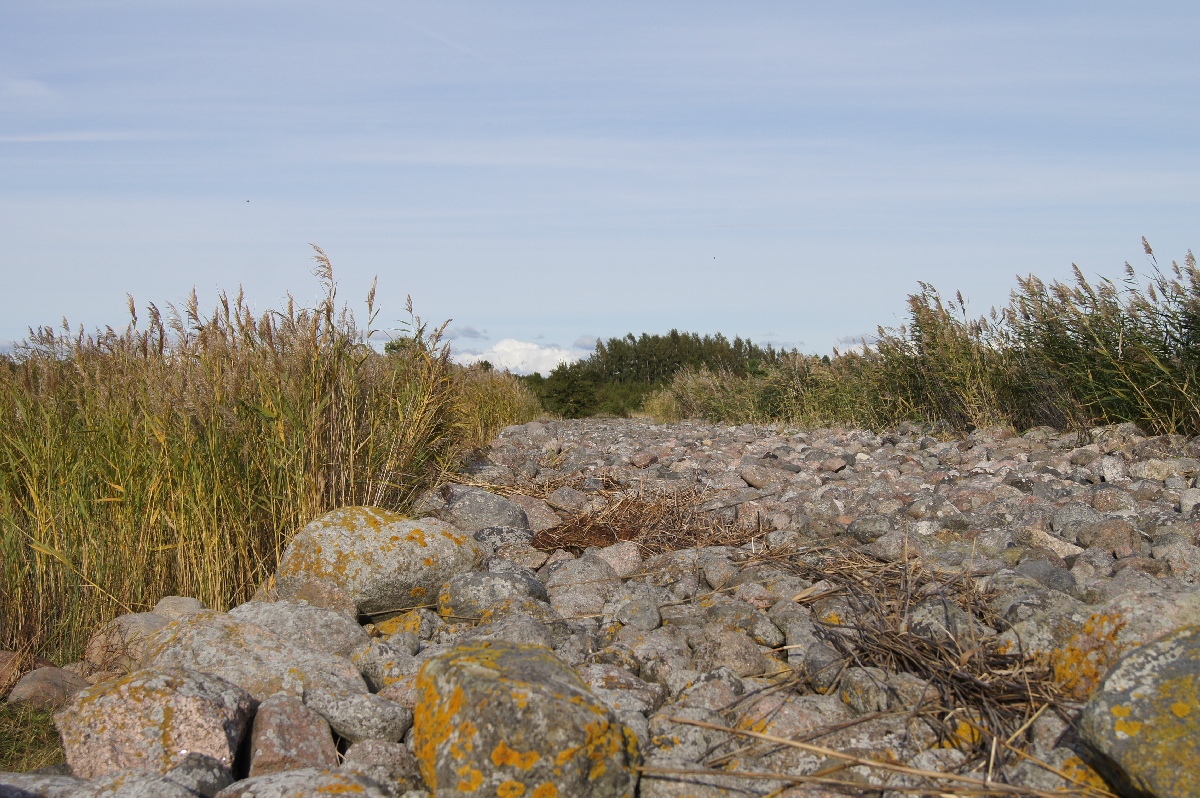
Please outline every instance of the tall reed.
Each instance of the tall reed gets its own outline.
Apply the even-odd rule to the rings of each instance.
[[[801,424],[845,424],[880,428],[915,420],[958,431],[998,425],[1024,429],[1040,424],[1077,427],[1131,421],[1154,433],[1200,434],[1200,271],[1192,254],[1163,273],[1146,239],[1142,239],[1151,269],[1142,282],[1128,263],[1122,283],[1104,280],[1094,287],[1076,267],[1074,284],[1046,283],[1032,276],[1019,279],[1008,306],[973,319],[960,293],[948,302],[927,283],[908,298],[909,325],[879,330],[876,339],[859,351],[827,357],[789,356],[748,377],[694,368],[678,373],[670,386],[647,400],[646,410],[658,418],[698,417],[730,423],[780,421]]]
[[[246,599],[272,570],[291,535],[314,516],[339,505],[369,504],[402,509],[464,445],[448,348],[411,313],[410,345],[389,355],[377,354],[367,343],[377,312],[371,287],[364,330],[345,307],[338,308],[330,260],[317,248],[315,272],[326,292],[315,308],[298,307],[289,295],[284,309],[253,315],[240,292],[232,301],[223,293],[214,312],[202,315],[194,293],[181,310],[151,306],[143,327],[130,298],[131,323],[123,330],[39,329],[14,356],[0,362],[0,574],[0,647],[34,652],[62,662],[77,657],[87,633],[117,612],[148,610],[163,594],[191,595],[218,609]]]

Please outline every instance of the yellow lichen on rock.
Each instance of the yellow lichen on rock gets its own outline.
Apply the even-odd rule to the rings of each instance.
[[[444,522],[429,517],[417,522],[399,514],[373,507],[345,507],[330,512],[309,523],[294,538],[281,558],[276,577],[279,593],[286,596],[292,585],[317,579],[332,583],[349,594],[360,614],[384,613],[410,606],[413,599],[434,593],[450,578],[475,567],[484,552],[474,539]]]
[[[1090,616],[1079,632],[1073,636],[1066,646],[1051,653],[1050,660],[1055,680],[1066,693],[1081,700],[1091,694],[1109,668],[1117,661],[1129,646],[1120,639],[1120,633],[1127,623],[1121,615],[1098,614]]]
[[[1079,724],[1081,738],[1101,756],[1097,764],[1120,790],[1136,794],[1151,794],[1161,798],[1178,798],[1195,795],[1196,774],[1200,772],[1200,696],[1200,626],[1189,626],[1130,651],[1109,671],[1084,708]]]
[[[636,780],[631,768],[638,760],[636,739],[588,689],[577,673],[544,647],[491,640],[464,644],[427,661],[417,678],[418,695],[414,712],[414,752],[430,788],[450,784],[460,793],[475,795],[580,795],[613,796],[632,795]]]

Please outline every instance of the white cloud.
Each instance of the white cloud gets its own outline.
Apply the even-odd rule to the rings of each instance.
[[[562,363],[569,363],[582,359],[583,355],[579,352],[566,349],[553,345],[543,345],[511,339],[503,339],[489,349],[476,353],[463,352],[455,354],[455,360],[464,365],[486,360],[496,367],[506,369],[519,374],[529,374],[535,372],[546,374]]]

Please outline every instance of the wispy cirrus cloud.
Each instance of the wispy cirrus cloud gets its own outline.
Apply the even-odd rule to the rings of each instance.
[[[0,81],[0,96],[18,99],[48,99],[56,97],[57,93],[47,83],[33,79],[5,78]]]
[[[487,330],[481,330],[468,325],[463,325],[465,326],[448,328],[443,334],[443,338],[447,340],[469,339],[473,340],[488,339],[489,335]]]
[[[581,335],[572,342],[572,347],[577,349],[592,350],[600,340],[597,336],[589,335]]]
[[[0,135],[0,143],[7,144],[72,143],[140,142],[171,140],[183,138],[181,136],[154,131],[59,131],[53,132]]]

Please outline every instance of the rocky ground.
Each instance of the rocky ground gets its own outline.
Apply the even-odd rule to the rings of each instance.
[[[371,508],[344,508],[311,523],[289,546],[275,579],[254,600],[225,613],[206,610],[194,599],[167,597],[151,612],[121,616],[96,633],[82,662],[30,671],[8,700],[55,707],[68,762],[53,772],[0,775],[0,796],[297,796],[338,792],[380,796],[790,796],[944,794],[1200,795],[1200,488],[1200,439],[1148,437],[1130,424],[1077,432],[983,430],[954,441],[908,427],[882,434],[850,430],[792,430],[596,419],[510,427],[451,483],[421,500],[414,520]]]

